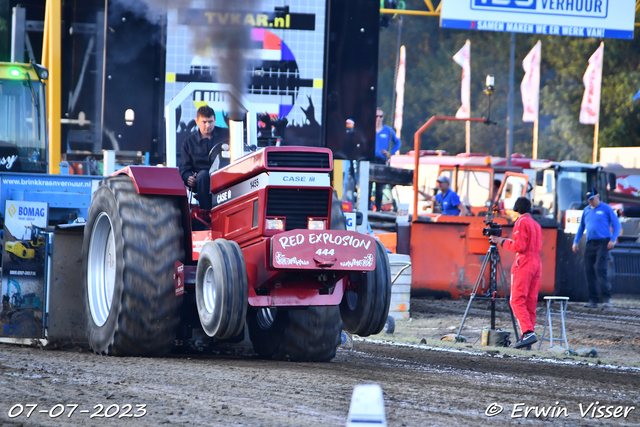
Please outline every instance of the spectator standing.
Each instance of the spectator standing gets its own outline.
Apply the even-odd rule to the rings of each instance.
[[[437,184],[440,191],[437,195],[433,196],[419,190],[419,193],[429,201],[439,203],[442,207],[443,215],[462,216],[467,216],[468,212],[466,206],[461,201],[456,192],[450,189],[450,181],[448,177],[442,175],[437,178]]]
[[[381,108],[377,108],[376,113],[376,142],[375,157],[373,163],[386,165],[392,155],[396,153],[400,148],[401,142],[392,128],[388,126],[384,125],[384,113]],[[376,183],[375,202],[376,210],[380,211],[381,207],[384,184]],[[369,185],[369,192],[371,195],[372,184]]]
[[[584,306],[590,308],[598,308],[599,298],[597,283],[599,281],[604,307],[611,307],[611,286],[607,279],[607,272],[608,252],[614,248],[616,241],[620,234],[621,228],[620,223],[613,209],[607,204],[601,201],[597,189],[591,187],[586,194],[589,205],[583,211],[580,224],[572,248],[575,254],[578,250],[578,244],[586,228],[586,242],[584,260],[586,277],[590,296],[590,301]]]

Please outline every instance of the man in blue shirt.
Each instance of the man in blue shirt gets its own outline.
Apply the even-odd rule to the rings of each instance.
[[[384,113],[379,107],[376,112],[376,138],[375,163],[386,164],[389,158],[400,149],[401,142],[392,128],[384,124]]]
[[[468,213],[465,205],[461,201],[456,192],[450,189],[450,179],[443,175],[437,178],[437,183],[441,192],[434,196],[432,196],[424,192],[419,191],[427,200],[439,203],[442,207],[443,215],[462,216],[466,216]]]
[[[388,126],[384,125],[384,113],[381,108],[377,108],[376,115],[376,141],[375,158],[373,163],[386,165],[392,154],[393,156],[400,148],[401,142],[392,128]],[[381,211],[382,196],[384,184],[376,183],[375,204],[377,211]],[[370,194],[372,185],[370,183]]]
[[[590,296],[590,300],[584,307],[594,308],[598,307],[599,298],[596,279],[600,284],[604,307],[611,307],[611,287],[607,280],[607,265],[608,251],[614,248],[616,240],[620,234],[621,228],[618,218],[612,208],[607,204],[600,201],[599,192],[594,188],[590,188],[586,194],[589,206],[584,209],[581,220],[572,248],[573,252],[578,252],[578,244],[586,227],[586,243],[584,259],[585,269]]]

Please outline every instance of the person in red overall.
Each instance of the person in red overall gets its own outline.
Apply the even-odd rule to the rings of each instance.
[[[536,309],[541,278],[541,263],[540,256],[542,248],[542,235],[541,226],[530,216],[531,202],[525,197],[521,197],[516,200],[514,207],[517,217],[513,230],[513,240],[495,236],[490,237],[491,241],[502,246],[509,251],[516,252],[515,261],[511,268],[512,278],[510,303],[514,314],[520,325],[522,336],[512,347],[517,348],[527,347],[536,342],[537,338],[535,334]]]

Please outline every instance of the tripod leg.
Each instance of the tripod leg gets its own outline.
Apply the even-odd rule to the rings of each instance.
[[[515,335],[516,342],[519,339],[520,335],[517,327],[516,320],[511,307],[508,301],[507,302],[507,303],[511,317]]]
[[[514,330],[515,338],[516,342],[519,339],[520,335],[518,331],[516,320],[511,307],[509,299],[507,298],[506,287],[506,279],[504,270],[501,261],[498,251],[497,256],[497,264],[500,270],[501,281],[503,285],[503,290],[505,302],[509,310]]]
[[[491,297],[491,329],[495,330],[495,303],[497,291],[497,275],[499,256],[497,248],[498,247],[490,246],[491,259],[490,260],[491,264],[490,281],[489,293]]]
[[[463,327],[465,322],[472,303],[474,298],[475,294],[472,294],[469,301],[462,320],[458,330],[458,332],[455,338],[456,338],[456,342],[460,342],[461,341],[460,337],[461,331]]]
[[[459,342],[460,340],[460,334],[465,322],[472,303],[475,297],[478,288],[484,275],[485,270],[490,258],[490,252],[488,252],[484,259],[478,276],[470,297],[470,299],[462,319],[458,332],[456,336],[456,341]]]

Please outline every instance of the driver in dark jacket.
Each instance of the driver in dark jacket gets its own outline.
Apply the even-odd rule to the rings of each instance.
[[[199,203],[201,209],[211,209],[213,205],[210,190],[210,178],[209,174],[210,166],[210,153],[217,144],[228,141],[229,137],[229,132],[225,129],[215,127],[216,120],[214,110],[208,106],[202,106],[197,111],[196,122],[198,129],[184,141],[181,152],[182,154],[179,170],[182,178],[186,186],[197,192],[195,196]]]

